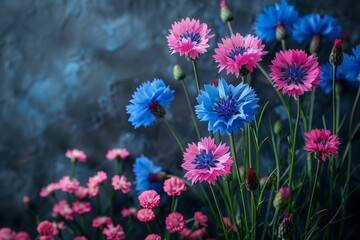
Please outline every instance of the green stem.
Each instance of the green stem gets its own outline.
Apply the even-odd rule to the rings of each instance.
[[[193,122],[196,132],[198,139],[200,140],[201,137],[198,125],[193,109],[190,99],[187,87],[183,79],[182,81],[180,81],[184,91],[188,107],[190,112],[191,118]]]
[[[248,158],[249,166],[251,169],[252,165],[252,151],[251,136],[251,131],[250,124],[247,124],[246,128],[247,130],[248,146]]]
[[[261,239],[264,240],[265,238],[266,233],[268,225],[267,222],[269,217],[270,211],[270,209],[272,205],[272,200],[274,192],[275,191],[271,191],[270,194],[267,207],[266,213],[264,221],[264,228],[263,230]]]
[[[294,166],[295,159],[296,145],[297,131],[299,122],[300,108],[300,96],[297,101],[297,113],[295,127],[292,140],[291,153],[290,165],[289,182],[290,189],[293,189],[292,182],[293,182],[293,178]]]
[[[101,216],[101,205],[99,193],[96,197],[96,201],[98,213],[99,216]]]
[[[281,40],[282,50],[285,51],[286,51],[286,40],[284,39]]]
[[[272,229],[272,240],[274,240],[274,238],[277,234],[277,229],[276,229],[278,224],[276,223],[278,223],[279,215],[279,208],[276,208],[274,218]]]
[[[152,232],[150,224],[147,222],[145,223],[149,234],[153,233]]]
[[[228,233],[226,229],[224,224],[223,217],[220,207],[218,199],[215,193],[211,184],[209,184],[210,189],[212,193],[215,203],[217,209],[221,224],[225,239],[227,240],[228,238]]]
[[[252,193],[252,199],[251,203],[252,207],[252,213],[253,217],[251,218],[253,218],[252,235],[253,240],[257,239],[256,238],[257,221],[257,217],[256,202],[255,195],[254,191],[250,192]]]
[[[184,152],[184,149],[177,135],[172,127],[166,118],[162,118],[165,124],[172,135],[177,143],[182,153]]]
[[[317,183],[318,176],[320,163],[320,159],[318,159],[317,162],[317,166],[316,171],[315,178],[314,182],[311,196],[310,200],[310,204],[308,210],[306,221],[305,234],[306,235],[308,231],[310,217],[312,208],[313,200]]]
[[[115,173],[116,175],[120,175],[120,174],[122,170],[122,165],[123,161],[117,158],[116,159]]]
[[[70,178],[71,180],[74,179],[75,175],[75,170],[77,161],[75,160],[71,160],[71,167]]]
[[[337,66],[333,65],[333,82],[332,87],[333,85],[332,98],[332,107],[333,111],[332,115],[333,119],[333,133],[336,134],[337,134],[337,129],[336,114],[337,116],[336,109],[336,78]]]
[[[197,60],[193,60],[191,61],[192,63],[194,72],[197,88],[198,94],[200,94],[200,83],[199,79],[197,66],[196,61]]]
[[[233,31],[232,26],[230,21],[227,21],[227,25],[231,36],[232,35],[234,34]]]

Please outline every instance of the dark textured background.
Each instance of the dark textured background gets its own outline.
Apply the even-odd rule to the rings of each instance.
[[[202,22],[206,22],[217,36],[209,41],[212,49],[228,31],[219,18],[218,1],[212,0],[147,1],[130,0],[0,0],[0,131],[0,227],[9,226],[17,230],[34,229],[35,225],[22,204],[22,195],[27,194],[36,199],[41,186],[58,179],[69,172],[70,163],[64,156],[65,149],[76,148],[84,150],[89,157],[88,163],[79,165],[78,173],[82,181],[97,170],[107,170],[112,166],[104,157],[108,149],[114,147],[128,147],[132,157],[126,163],[126,170],[130,171],[134,158],[143,153],[174,173],[180,173],[178,166],[181,160],[177,147],[162,124],[157,123],[150,127],[135,130],[128,122],[125,107],[132,93],[141,82],[155,78],[163,78],[175,91],[175,100],[167,116],[182,135],[184,143],[194,138],[190,120],[184,118],[188,113],[180,85],[172,80],[172,66],[177,63],[182,64],[188,73],[191,93],[195,93],[190,63],[176,55],[170,55],[165,37],[172,23],[187,16],[197,18]],[[351,31],[351,43],[359,44],[360,22],[360,1],[346,0],[342,1],[332,0],[307,1],[291,1],[302,14],[316,12],[337,17],[344,28]],[[251,32],[254,20],[263,7],[272,5],[274,1],[227,1],[235,16],[233,26],[234,30],[243,34]],[[202,83],[208,82],[220,76],[212,59],[213,50],[209,49],[209,53],[202,56],[198,64]],[[255,74],[255,89],[262,99],[262,104],[276,95],[261,75]],[[269,43],[267,47],[270,59],[279,46]],[[272,101],[269,106],[277,111],[277,101]],[[42,211],[46,213],[49,208],[43,206]],[[226,80],[234,81],[234,77],[230,76]]]

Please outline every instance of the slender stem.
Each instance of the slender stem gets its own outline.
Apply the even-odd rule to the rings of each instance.
[[[75,175],[75,170],[77,161],[75,160],[71,160],[71,167],[70,178],[71,180],[74,179]]]
[[[114,211],[113,206],[112,197],[109,193],[106,188],[103,184],[100,185],[101,187],[104,191],[109,202],[110,211],[111,217],[114,217]],[[106,212],[106,209],[105,210]]]
[[[123,161],[117,158],[116,159],[115,174],[117,175],[121,175],[119,174],[123,171],[122,170]]]
[[[145,223],[149,234],[153,233],[152,232],[150,224],[147,222]]]
[[[279,215],[279,208],[276,208],[274,218],[272,229],[272,240],[274,240],[274,238],[277,234],[277,229],[276,229],[278,224],[276,223],[278,223]]]
[[[187,87],[183,79],[182,81],[180,81],[184,91],[188,107],[190,112],[191,118],[193,122],[196,132],[198,138],[200,141],[200,137],[201,137],[198,125],[193,109],[190,99]]]
[[[209,184],[210,189],[212,193],[213,197],[215,201],[215,204],[217,209],[221,224],[225,239],[228,239],[228,233],[226,229],[225,230],[224,220],[223,222],[223,217],[220,207],[218,199],[215,193],[211,184]]]
[[[293,179],[294,165],[295,159],[296,145],[297,131],[299,122],[300,108],[300,96],[297,101],[297,113],[295,127],[292,140],[291,152],[290,165],[289,181],[289,185],[292,190],[293,188],[292,183]]]
[[[255,195],[254,191],[250,192],[252,193],[252,210],[253,214],[252,212],[253,218],[252,235],[253,240],[257,239],[256,238],[257,221],[257,217],[256,202]]]
[[[261,239],[264,240],[265,238],[266,233],[268,225],[267,222],[269,217],[270,209],[272,205],[271,202],[272,204],[272,200],[274,192],[275,191],[271,191],[270,194],[267,207],[266,213],[264,221],[264,228],[263,230]]]
[[[166,118],[162,118],[165,124],[172,135],[177,143],[182,153],[183,151],[184,153],[184,149],[177,135],[172,127]]]
[[[197,60],[193,60],[191,61],[192,63],[194,72],[197,88],[198,94],[200,94],[200,83],[199,79],[197,66],[196,61]]]
[[[333,68],[333,82],[332,87],[333,85],[332,98],[332,107],[333,111],[332,115],[333,119],[333,133],[336,134],[337,134],[337,129],[336,114],[337,116],[336,109],[336,78],[337,66],[334,65]]]
[[[227,25],[229,29],[230,35],[231,35],[235,34],[233,32],[232,26],[230,21],[227,21]]]
[[[96,197],[96,201],[98,212],[99,217],[101,214],[101,205],[99,193]]]
[[[286,40],[284,39],[281,40],[282,50],[285,51],[286,51]]]
[[[309,225],[309,221],[311,213],[313,201],[314,196],[317,183],[318,176],[320,163],[320,161],[318,158],[317,162],[317,166],[316,171],[315,178],[314,182],[311,196],[310,200],[310,204],[309,206],[306,220],[305,235],[307,234]]]
[[[252,151],[251,136],[251,131],[250,124],[247,124],[246,129],[247,127],[247,131],[248,145],[248,158],[250,169],[252,166]]]

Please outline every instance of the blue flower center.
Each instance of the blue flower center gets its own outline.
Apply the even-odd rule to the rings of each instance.
[[[216,159],[215,158],[212,152],[212,151],[205,152],[207,151],[203,150],[200,154],[196,155],[194,160],[192,163],[196,165],[195,169],[205,169],[210,170],[210,168],[214,168],[216,167],[216,163],[218,163],[220,162]]]
[[[193,34],[195,33],[190,33],[187,31],[179,37],[179,42],[180,42],[184,39],[190,39],[191,42],[194,42],[199,43],[200,41],[200,35],[199,33]]]
[[[291,83],[298,84],[303,84],[304,77],[306,76],[306,71],[303,69],[297,66],[291,66],[287,69],[284,69],[283,71],[285,76]]]
[[[231,118],[234,115],[239,113],[237,109],[237,101],[232,98],[232,95],[229,96],[221,99],[217,99],[213,107],[213,111],[217,113],[220,118],[227,120]]]
[[[235,60],[236,57],[240,55],[242,55],[246,52],[246,48],[244,47],[235,47],[235,49],[231,52],[229,57],[233,60]]]

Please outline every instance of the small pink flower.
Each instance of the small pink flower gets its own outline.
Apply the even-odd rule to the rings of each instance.
[[[187,18],[182,20],[179,22],[175,22],[169,30],[170,34],[166,37],[168,41],[168,45],[170,49],[172,54],[179,52],[180,56],[185,54],[193,60],[197,59],[200,54],[207,52],[206,48],[210,47],[207,43],[209,39],[215,35],[209,35],[210,31],[211,31],[205,23],[200,24],[199,20]]]
[[[93,185],[99,185],[105,182],[106,179],[107,181],[107,174],[105,172],[101,171],[100,171],[94,176],[89,178],[88,183],[88,184]]]
[[[131,191],[131,182],[127,182],[127,178],[125,176],[121,176],[115,175],[112,179],[112,185],[115,191],[116,190],[120,190],[125,194]]]
[[[256,66],[262,59],[262,56],[268,52],[262,50],[266,46],[262,44],[262,40],[252,35],[248,35],[244,37],[237,33],[229,38],[227,37],[222,39],[222,43],[218,43],[218,46],[215,50],[215,55],[213,56],[215,60],[218,64],[219,72],[225,69],[227,74],[231,73],[238,77],[239,77],[240,73],[244,68],[250,72],[253,72],[253,70]]]
[[[58,222],[52,222],[53,226],[57,229],[60,230],[65,230],[66,228],[65,223],[62,221]]]
[[[236,226],[232,224],[231,220],[227,217],[223,217],[224,224],[228,226],[230,228],[232,228],[233,232],[235,232],[236,234],[237,230]]]
[[[140,203],[140,204],[143,208],[147,208],[151,209],[155,208],[159,205],[160,201],[160,196],[156,191],[152,190],[148,190],[143,192],[137,197]]]
[[[39,232],[40,236],[54,237],[54,236],[58,235],[58,230],[54,227],[52,223],[46,220],[41,222],[40,222],[38,226],[37,227],[37,231]]]
[[[101,227],[103,227],[107,225],[112,224],[112,221],[110,217],[104,216],[101,216],[94,218],[92,222],[92,227],[96,228]]]
[[[189,229],[185,227],[180,233],[181,236],[186,239],[193,240],[203,239],[204,235],[205,235],[206,229],[204,228],[200,228],[192,231]]]
[[[75,240],[88,240],[86,237],[82,236],[78,236],[73,239]]]
[[[46,197],[52,194],[57,190],[60,189],[60,185],[57,183],[51,183],[45,187],[41,189],[40,194],[41,197]]]
[[[206,228],[208,225],[208,217],[206,215],[199,211],[198,211],[194,213],[194,218],[196,227],[197,226],[201,226]]]
[[[87,197],[89,191],[87,191],[89,190],[85,187],[80,186],[76,189],[75,194],[78,199],[83,199],[83,198]]]
[[[123,208],[121,211],[121,215],[124,217],[136,217],[137,213],[137,209],[135,208]]]
[[[161,236],[157,234],[149,234],[149,236],[148,234],[144,240],[161,240]]]
[[[88,193],[89,197],[94,197],[98,195],[99,193],[99,189],[98,185],[90,184],[88,182]]]
[[[137,219],[142,222],[149,222],[155,219],[155,215],[152,209],[141,209],[137,211]]]
[[[77,161],[86,163],[85,162],[87,161],[87,157],[85,153],[84,152],[77,149],[72,149],[74,150],[67,150],[65,155],[67,155],[65,156],[71,159],[71,161]]]
[[[16,235],[16,231],[15,233],[12,229],[8,228],[4,227],[6,228],[1,228],[0,231],[0,240],[14,240]]]
[[[62,200],[55,204],[54,203],[53,210],[53,217],[55,217],[59,215],[63,216],[65,219],[69,220],[73,220],[73,211],[66,201],[64,200]]]
[[[63,192],[72,193],[76,191],[80,185],[80,184],[76,179],[72,179],[72,181],[69,176],[65,176],[61,179],[60,179],[58,183],[59,187]]]
[[[119,224],[115,226],[113,224],[109,224],[103,231],[103,234],[106,236],[107,240],[121,240],[125,238],[125,234],[121,225]]]
[[[274,82],[274,86],[280,91],[281,89],[283,94],[287,94],[290,96],[297,97],[302,95],[306,92],[311,91],[313,87],[317,87],[320,82],[320,77],[321,73],[317,58],[312,55],[308,56],[303,50],[288,50],[286,51],[280,51],[278,54],[277,52],[274,60],[272,60],[272,65],[270,65],[271,72],[270,76]]]
[[[130,154],[126,148],[122,148],[124,149],[112,149],[107,152],[106,157],[109,161],[111,161],[115,159],[120,159],[125,160]]]
[[[233,163],[232,159],[229,152],[229,148],[224,144],[216,145],[211,137],[203,138],[196,145],[195,143],[189,144],[184,154],[184,158],[183,162],[181,166],[187,171],[184,177],[192,181],[192,185],[197,182],[207,181],[208,183],[215,184],[216,177],[223,176],[231,172],[231,167]]]
[[[305,143],[304,150],[315,153],[315,157],[325,162],[328,157],[332,156],[336,156],[338,153],[338,148],[340,144],[340,140],[339,139],[335,134],[330,134],[332,133],[328,130],[320,129],[314,129],[309,132],[304,133],[305,137]]]
[[[91,212],[91,203],[89,202],[85,202],[75,201],[73,204],[73,205],[72,209],[74,213],[83,214],[89,212]]]
[[[17,233],[16,232],[15,240],[31,240],[31,239],[28,233],[22,231]],[[0,239],[2,239],[1,236]]]
[[[180,196],[181,193],[187,189],[183,181],[176,177],[170,177],[170,178],[164,181],[164,185],[163,188],[167,195],[172,196]]]
[[[185,227],[186,222],[185,221],[183,215],[177,212],[172,212],[174,213],[171,213],[167,216],[165,221],[167,230],[172,233],[181,232]]]

